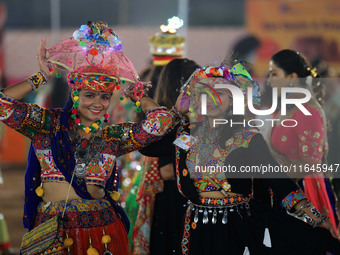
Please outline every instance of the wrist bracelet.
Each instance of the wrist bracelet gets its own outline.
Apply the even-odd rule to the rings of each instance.
[[[32,75],[28,78],[26,78],[26,81],[28,81],[32,87],[33,91],[37,90],[41,84],[42,85],[43,85],[47,83],[48,79],[46,73],[44,71],[40,71]]]
[[[299,210],[293,213],[295,216],[300,217],[304,214],[304,210],[302,209],[312,206],[312,202],[310,201],[308,201],[302,205]]]
[[[139,100],[138,99],[135,103],[134,100],[130,98],[130,99],[133,103],[135,106],[139,107],[140,106],[140,102],[142,99],[143,98],[147,97],[149,96],[145,93],[144,92],[142,96]],[[137,105],[137,102],[139,102],[139,105]]]
[[[175,127],[177,127],[180,122],[182,126],[186,121],[186,118],[178,112],[178,111],[174,105],[169,111],[170,114],[175,120],[172,125],[168,130],[167,133],[169,133],[173,131]]]
[[[311,225],[311,226],[316,227],[323,222],[328,220],[330,218],[328,217],[324,217],[313,205],[311,201],[307,201],[306,203],[301,206],[299,210],[293,213],[294,216],[306,222]],[[312,214],[316,217],[321,219],[317,221],[315,220],[304,211],[303,209],[309,209]]]
[[[170,112],[170,113],[173,117],[174,118],[178,121],[181,121],[182,123],[185,122],[186,118],[181,114],[178,111],[174,105],[169,112]]]
[[[311,212],[317,217],[324,217],[312,204],[310,207]]]
[[[323,217],[318,221],[314,221],[312,227],[313,225],[313,228],[317,227],[319,225],[324,222],[329,220],[329,217]]]

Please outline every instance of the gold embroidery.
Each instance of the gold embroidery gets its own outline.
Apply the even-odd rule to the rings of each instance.
[[[319,146],[318,151],[321,153],[323,150],[322,146]]]
[[[282,143],[283,142],[286,142],[287,140],[287,136],[284,136],[284,134],[281,138]]]
[[[60,118],[61,117],[59,113],[58,115],[55,119],[54,117],[54,128],[53,132],[55,136],[56,135],[58,131],[59,131],[61,127]]]
[[[309,133],[309,131],[307,130],[303,132],[305,133],[303,134],[308,135]]]
[[[319,132],[315,132],[313,135],[313,138],[317,139],[320,138],[320,133]]]
[[[301,135],[299,135],[299,139],[304,142],[306,141],[306,137]]]
[[[308,150],[308,146],[307,145],[303,145],[302,148],[302,152],[307,152]]]

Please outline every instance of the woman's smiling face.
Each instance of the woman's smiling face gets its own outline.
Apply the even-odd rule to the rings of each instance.
[[[111,95],[110,93],[95,91],[87,90],[83,89],[79,91],[79,101],[78,99],[79,106],[77,107],[80,120],[83,125],[88,126],[100,119],[107,111],[110,105]]]

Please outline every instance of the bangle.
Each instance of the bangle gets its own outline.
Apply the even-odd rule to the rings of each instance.
[[[176,127],[177,127],[180,122],[182,127],[185,122],[186,122],[186,118],[178,112],[178,111],[174,105],[171,110],[169,110],[170,115],[176,120],[174,121],[173,122],[172,126],[168,129],[167,133],[168,133],[172,132],[175,128]]]
[[[312,204],[309,208],[313,214],[317,217],[324,217]]]
[[[317,227],[319,225],[324,222],[329,220],[329,217],[323,217],[318,221],[314,221],[312,227],[313,225],[313,228]]]
[[[179,113],[175,106],[173,106],[169,112],[172,116],[172,117],[176,119],[176,122],[180,122],[179,121],[183,123],[184,123],[186,119],[183,115]]]
[[[142,98],[142,97],[144,93],[143,86],[144,85],[140,82],[139,82],[135,85],[134,90],[134,96],[137,102],[138,101]]]
[[[293,213],[294,216],[306,222],[311,225],[311,226],[316,227],[323,222],[328,220],[329,218],[322,215],[313,205],[311,201],[308,201],[302,205],[299,210]],[[307,209],[316,217],[321,219],[317,221],[315,220],[304,211],[303,209]]]
[[[304,210],[302,209],[312,206],[312,202],[311,201],[307,201],[307,202],[303,204],[300,208],[300,209],[293,213],[295,215],[298,217],[300,217],[304,214]]]
[[[147,94],[145,93],[144,92],[142,96],[138,101],[134,102],[130,97],[130,99],[133,103],[135,106],[139,107],[141,103],[141,100],[144,98],[149,98]],[[138,102],[140,103],[137,103]]]
[[[308,207],[312,206],[312,202],[311,201],[307,201],[307,202],[303,204],[300,208],[300,210]]]
[[[48,79],[46,73],[44,71],[40,71],[35,74],[31,75],[30,77],[25,80],[28,81],[32,87],[33,91],[37,90],[40,85],[43,85],[47,83]]]

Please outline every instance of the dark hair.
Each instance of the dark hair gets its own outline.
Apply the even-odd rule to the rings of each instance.
[[[67,82],[65,78],[61,77],[59,78],[53,78],[53,83],[51,95],[51,108],[59,108],[63,107],[68,99],[68,95],[70,94],[71,89]]]
[[[314,78],[311,73],[312,67],[310,67],[305,58],[301,56],[301,54],[293,50],[287,49],[278,52],[272,57],[272,61],[288,75],[289,74],[296,73],[299,78],[306,78],[309,76],[313,77],[312,81],[312,88],[316,99],[322,106],[324,103],[323,99],[325,93],[323,83],[322,85],[319,79],[321,77],[317,74]],[[306,84],[306,81],[303,82]]]
[[[141,81],[145,81],[146,82],[151,81],[152,87],[149,91],[148,94],[149,97],[152,98],[154,97],[156,88],[157,88],[157,85],[160,74],[163,68],[163,66],[156,66],[154,65],[149,68],[150,69],[145,70],[141,76],[140,77]]]
[[[261,97],[260,101],[261,107],[266,106],[272,106],[272,92],[273,94],[272,88],[268,80],[270,76],[270,72],[268,72],[263,82],[263,91],[261,92],[260,99]],[[278,104],[278,107],[280,107],[280,104]]]
[[[195,70],[201,67],[194,61],[186,58],[181,59],[175,59],[169,62],[163,69],[159,77],[158,82],[156,88],[154,99],[157,103],[163,106],[170,108],[176,104],[176,100],[180,93],[180,89],[182,86],[188,79]]]
[[[146,82],[151,81],[152,87],[149,91],[147,95],[151,98],[155,97],[154,96],[157,85],[158,80],[161,72],[163,68],[163,66],[156,66],[151,64],[148,68],[144,70],[140,76],[140,80],[144,82]],[[141,121],[145,119],[146,117],[144,112],[143,111],[136,113],[136,117],[135,121]]]

